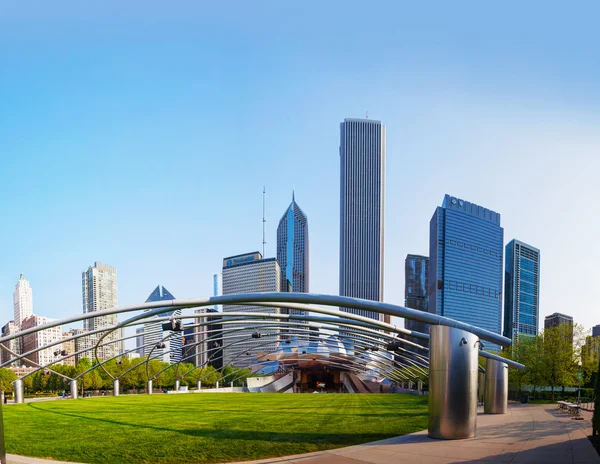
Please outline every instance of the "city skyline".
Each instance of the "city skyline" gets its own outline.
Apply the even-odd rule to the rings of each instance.
[[[509,9],[474,20],[472,13],[441,6],[433,15],[420,6],[387,6],[391,14],[357,13],[322,4],[322,14],[314,19],[286,4],[263,9],[251,25],[246,20],[247,6],[222,17],[213,7],[202,9],[201,20],[175,9],[144,8],[144,20],[137,18],[134,5],[121,5],[122,17],[92,13],[84,5],[59,6],[45,12],[53,21],[30,21],[17,5],[2,12],[0,27],[4,71],[0,76],[2,161],[0,192],[4,223],[14,225],[0,231],[4,257],[0,269],[0,319],[11,320],[14,283],[22,271],[34,285],[36,312],[55,319],[80,313],[80,271],[98,258],[119,268],[121,305],[144,302],[149,283],[162,282],[181,298],[212,295],[211,276],[219,270],[221,257],[262,247],[262,186],[267,185],[267,257],[275,255],[276,221],[287,206],[292,187],[311,219],[311,292],[337,294],[339,281],[339,121],[346,117],[382,119],[387,127],[387,190],[384,300],[403,304],[404,257],[408,253],[428,255],[427,225],[432,211],[447,191],[502,212],[505,234],[536,245],[545,256],[541,277],[540,316],[564,311],[589,328],[599,323],[586,302],[595,301],[593,289],[563,271],[574,266],[592,282],[598,279],[596,238],[598,219],[589,213],[597,196],[595,174],[600,168],[598,65],[594,48],[592,14],[571,23],[575,13],[521,6],[508,41],[495,40],[504,33]],[[164,210],[180,221],[176,228],[147,227]],[[378,39],[378,48],[348,30],[359,30]],[[306,35],[306,20],[319,34]],[[582,290],[574,296],[563,291],[576,286]],[[338,47],[342,36],[348,46]]]

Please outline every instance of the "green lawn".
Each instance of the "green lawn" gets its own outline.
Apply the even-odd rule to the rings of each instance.
[[[7,452],[16,454],[88,463],[209,463],[280,456],[328,449],[377,440],[422,430],[427,427],[427,396],[387,394],[198,394],[104,397],[30,403],[3,407]]]

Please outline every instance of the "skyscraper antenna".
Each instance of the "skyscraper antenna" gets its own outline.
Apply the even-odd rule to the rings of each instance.
[[[264,185],[263,188],[263,239],[263,258],[265,257],[266,253],[266,189]]]

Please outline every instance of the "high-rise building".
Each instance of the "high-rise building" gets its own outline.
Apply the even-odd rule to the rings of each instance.
[[[17,282],[13,296],[14,318],[14,323],[20,328],[22,320],[33,315],[32,300],[32,290],[29,281],[25,279],[24,275],[22,274]]]
[[[384,223],[386,128],[380,121],[365,119],[345,119],[340,126],[340,282],[339,289],[340,295],[376,301],[383,301],[384,267]],[[391,318],[373,311],[340,308],[344,311],[388,322]]]
[[[136,328],[136,352],[141,356],[145,355],[144,354],[144,327],[142,326]]]
[[[592,337],[600,337],[600,324],[595,326],[592,329]]]
[[[76,354],[76,362],[79,362],[79,360],[86,358],[92,361],[93,357],[93,349],[98,339],[96,335],[90,335],[88,336],[81,336],[75,339],[75,352],[80,354]],[[85,329],[71,329],[72,335],[80,335],[84,334],[89,331]]]
[[[600,355],[600,336],[587,336],[585,344],[581,347],[581,353],[582,363],[586,366],[589,362],[594,366],[598,366],[598,359]]]
[[[183,345],[181,334],[175,333],[169,330],[163,330],[163,326],[164,322],[150,320],[144,323],[144,356],[152,356],[153,359],[158,358],[164,362],[175,363],[181,361],[181,348]],[[176,298],[164,287],[158,285],[146,300],[147,304],[149,302],[168,301]],[[169,316],[175,318],[181,315],[181,308],[176,310],[163,313],[159,317],[164,317]],[[159,348],[158,344],[170,334],[173,335],[163,341],[164,348]]]
[[[222,279],[223,295],[242,293],[269,292],[280,292],[280,268],[275,258],[264,259],[259,251],[245,254],[228,257],[223,260]],[[250,328],[247,330],[224,336],[222,343],[224,358],[224,365],[231,365],[237,367],[246,367],[256,362],[259,356],[273,351],[277,347],[278,337],[279,330],[271,329]],[[232,305],[223,305],[223,313],[236,312],[259,312],[280,314],[279,308],[258,306]],[[261,326],[259,322],[242,325],[232,325],[227,327],[236,328],[252,327]]]
[[[213,296],[215,296],[215,297],[220,295],[219,274],[214,274],[213,277]],[[213,309],[216,311],[219,311],[219,305],[214,305]]]
[[[57,326],[25,335],[23,337],[23,354],[46,345],[62,340],[62,334],[61,327]],[[38,351],[26,357],[28,359],[40,365],[44,366],[52,362],[61,357],[59,352],[63,349],[61,344],[60,344]],[[46,324],[55,320],[40,316],[33,315],[22,320],[21,326],[21,330],[24,330]],[[56,364],[63,364],[61,362]]]
[[[203,325],[194,329],[195,331],[192,336],[193,344],[195,345],[194,352],[194,364],[197,366],[212,366],[216,369],[223,368],[223,351],[221,347],[222,342],[221,333],[222,325],[219,321],[220,318],[211,318],[211,314],[219,314],[212,308],[201,308],[194,311],[197,316],[194,318],[195,324],[202,324],[214,320],[214,324]]]
[[[532,336],[538,334],[539,324],[539,283],[540,261],[540,250],[517,240],[513,239],[506,245],[505,254],[505,282],[504,305],[504,336],[511,339],[515,345],[521,335]]]
[[[83,313],[86,314],[116,307],[118,305],[117,284],[117,273],[116,268],[99,262],[95,262],[94,266],[90,266],[87,270],[82,272],[82,285]],[[123,351],[123,342],[118,341],[122,336],[122,330],[112,331],[112,333],[103,339],[102,344],[98,350],[98,357],[101,359],[107,359],[117,355]],[[89,331],[108,328],[115,326],[118,322],[117,314],[114,314],[83,320],[84,329]],[[100,338],[100,334],[93,334],[88,337],[94,343]],[[93,354],[88,358],[92,359]]]
[[[428,312],[428,299],[427,295],[429,264],[429,258],[425,256],[408,254],[405,260],[405,307]],[[425,333],[429,332],[428,324],[410,319],[405,319],[405,328],[409,330]],[[409,340],[422,345],[427,346],[424,341],[413,337],[408,337]]]
[[[503,233],[500,214],[481,206],[446,194],[442,206],[437,208],[430,222],[430,260],[428,286],[428,307],[430,312],[480,327],[501,334],[502,307],[503,251]],[[486,343],[486,348],[496,352],[500,349],[497,345]]]
[[[560,328],[562,333],[573,343],[573,323],[574,325],[573,317],[560,313],[554,313],[545,317],[544,326],[545,329],[554,328]]]
[[[3,343],[1,344],[10,350],[14,353],[18,355],[22,354],[22,339],[23,338],[19,337]],[[10,321],[1,328],[2,337],[15,334],[19,332],[19,327],[14,321]],[[0,348],[0,360],[2,364],[6,363],[15,357],[5,350]],[[9,365],[14,367],[21,366],[22,363],[19,361],[14,361]]]
[[[62,333],[63,341],[61,345],[61,357],[69,356],[68,358],[63,360],[63,364],[67,365],[76,366],[76,356],[70,356],[75,354],[76,353],[75,348],[75,339],[65,341],[65,339],[72,337],[76,334],[71,330]]]
[[[279,222],[277,230],[277,260],[280,267],[280,274],[281,292],[287,292],[291,291],[305,293],[309,292],[309,238],[307,217],[295,201],[295,197],[293,193],[291,203]],[[304,314],[304,311],[281,308],[282,313]]]

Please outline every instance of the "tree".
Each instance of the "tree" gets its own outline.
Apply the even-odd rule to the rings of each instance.
[[[575,360],[577,355],[576,351],[573,344],[572,336],[573,332],[568,324],[562,324],[556,327],[545,328],[543,335],[543,362],[545,369],[545,379],[552,389],[552,400],[554,403],[555,397],[555,387],[558,386],[564,387],[576,384],[577,380],[577,364]]]
[[[13,392],[13,386],[12,382],[17,380],[17,376],[13,370],[5,368],[0,368],[0,390],[7,392]]]

